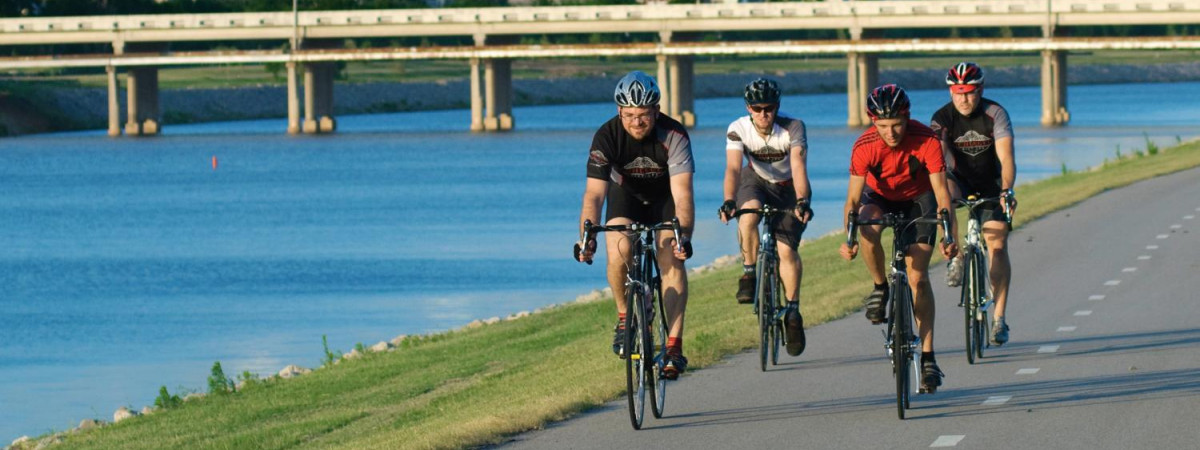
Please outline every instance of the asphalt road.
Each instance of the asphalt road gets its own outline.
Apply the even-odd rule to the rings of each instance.
[[[1110,191],[1024,226],[1010,237],[1014,276],[1008,317],[1012,340],[1002,347],[985,349],[985,359],[971,367],[965,360],[962,311],[956,306],[958,292],[944,285],[944,266],[933,269],[938,310],[935,341],[939,364],[948,376],[936,395],[914,395],[907,421],[896,418],[894,384],[879,327],[870,325],[860,314],[807,330],[808,350],[798,358],[781,357],[781,364],[762,374],[754,352],[743,353],[669,384],[665,418],[656,420],[648,412],[642,431],[632,430],[623,398],[566,421],[515,437],[503,447],[570,449],[657,448],[917,448],[1022,449],[1197,448],[1200,435],[1200,219],[1200,170],[1192,170]],[[750,314],[746,307],[735,305],[730,295],[730,310]]]

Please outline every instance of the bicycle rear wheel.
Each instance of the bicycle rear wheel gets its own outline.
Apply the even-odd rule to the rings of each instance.
[[[646,341],[645,330],[645,310],[641,292],[643,288],[637,283],[631,283],[627,289],[626,339],[625,343],[626,355],[626,373],[628,406],[632,425],[635,430],[641,428],[644,416],[646,391],[648,384],[645,379],[645,365],[647,361],[647,353],[643,345]]]
[[[911,369],[912,356],[911,339],[912,328],[911,315],[911,305],[906,303],[907,299],[908,286],[906,285],[893,286],[891,290],[894,323],[892,329],[893,333],[892,340],[893,350],[892,354],[896,385],[896,396],[898,419],[905,419],[905,411],[909,406],[909,398],[912,384]]]
[[[662,375],[662,371],[665,366],[667,331],[665,308],[662,301],[661,280],[657,275],[654,279],[654,286],[651,291],[654,296],[650,310],[656,313],[657,317],[651,317],[651,332],[652,340],[651,352],[653,356],[652,364],[646,366],[650,373],[647,375],[652,382],[651,397],[652,412],[655,418],[661,418],[665,409],[666,387],[666,380]]]

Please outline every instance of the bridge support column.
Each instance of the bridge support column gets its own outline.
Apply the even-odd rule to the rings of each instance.
[[[669,84],[671,95],[669,99],[669,107],[668,114],[679,121],[686,127],[691,128],[695,126],[694,92],[693,87],[694,69],[694,61],[692,56],[668,56],[669,74]]]
[[[287,80],[287,92],[286,90],[288,118],[287,134],[298,134],[301,132],[300,115],[300,108],[299,89],[297,77],[297,64],[294,62],[286,62]]]
[[[1065,51],[1058,51],[1044,50],[1042,54],[1042,72],[1041,81],[1042,103],[1042,115],[1041,122],[1043,126],[1058,126],[1066,124],[1070,119],[1070,115],[1067,109],[1067,56]]]
[[[878,82],[878,56],[872,54],[848,53],[847,81],[848,117],[847,123],[848,127],[858,127],[870,124],[870,119],[865,110],[865,103],[868,95]]]
[[[116,137],[121,135],[119,100],[118,97],[120,87],[116,68],[110,65],[106,67],[108,87],[107,95],[108,107],[108,125],[107,134],[111,137]]]
[[[485,131],[502,131],[511,130],[514,124],[512,113],[512,88],[511,59],[486,59],[484,63],[484,74],[486,115],[483,121]]]
[[[656,81],[658,82],[660,90],[660,112],[670,115],[670,107],[672,96],[674,91],[670,85],[670,81],[668,59],[667,55],[656,55],[657,68]]]
[[[125,125],[125,134],[131,136],[148,136],[158,134],[160,126],[157,71],[157,67],[136,67],[129,70],[127,74],[127,121]]]
[[[308,134],[329,133],[336,131],[336,121],[333,116],[333,76],[335,68],[333,63],[311,63],[304,65],[304,73],[305,117],[302,128],[303,132]]]
[[[470,70],[470,94],[471,118],[470,131],[475,132],[484,131],[484,117],[483,112],[484,108],[483,103],[480,70],[480,60],[477,58],[471,58],[469,62]]]

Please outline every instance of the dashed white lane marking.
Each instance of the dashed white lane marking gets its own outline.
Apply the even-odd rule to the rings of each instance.
[[[1093,311],[1091,310],[1079,310],[1074,313],[1074,316],[1089,316],[1091,315]]]
[[[1040,370],[1040,368],[1023,368],[1016,371],[1016,375],[1030,375],[1038,373]]]
[[[1127,273],[1136,272],[1138,268],[1134,267],[1126,267],[1122,269],[1122,272]]]
[[[1061,326],[1055,331],[1060,332],[1070,332],[1075,331],[1077,327],[1075,326]]]
[[[1182,219],[1187,220],[1191,220],[1195,218],[1195,216],[1193,215],[1186,215],[1182,217],[1184,218]]]
[[[1170,229],[1178,229],[1182,228],[1182,224],[1172,224],[1170,227]]]
[[[1115,280],[1110,280],[1103,283],[1107,286],[1116,286],[1120,284],[1121,280],[1113,279]]]
[[[1159,248],[1159,246],[1157,245],[1147,245],[1145,248],[1148,250],[1155,250]]]
[[[959,442],[965,438],[965,435],[940,435],[930,446],[931,448],[952,447],[956,446]]]
[[[988,406],[1002,405],[1011,400],[1012,396],[989,396],[981,405]]]
[[[1156,239],[1160,239],[1161,240],[1166,239],[1170,236],[1167,234],[1160,234],[1156,236]]]
[[[1037,353],[1053,353],[1057,352],[1060,346],[1058,345],[1046,345],[1038,348]]]
[[[1097,301],[1102,300],[1107,296],[1103,295],[1092,295],[1087,299],[1090,301]]]
[[[1152,257],[1149,255],[1141,255],[1136,259],[1141,260],[1150,260]]]

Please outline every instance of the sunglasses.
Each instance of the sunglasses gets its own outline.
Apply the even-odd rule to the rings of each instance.
[[[755,113],[774,112],[778,109],[778,105],[773,104],[771,105],[763,106],[753,105],[749,105],[750,110]]]

